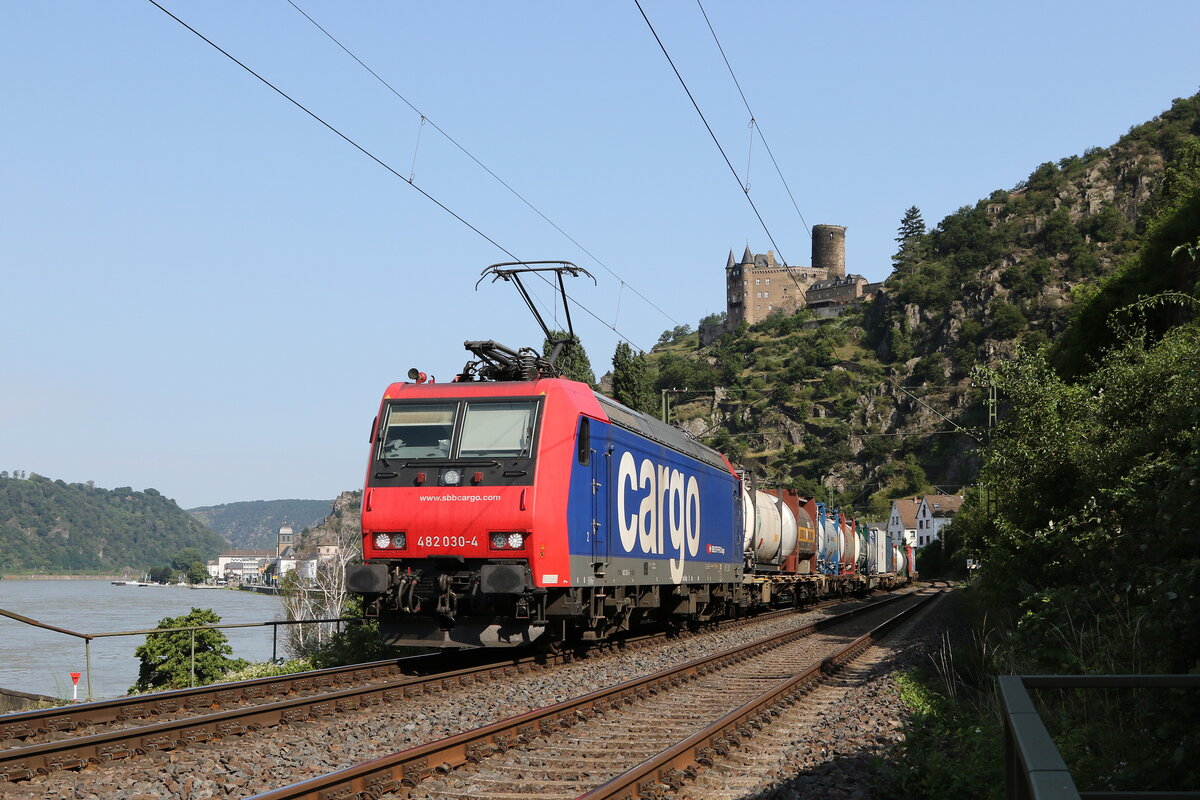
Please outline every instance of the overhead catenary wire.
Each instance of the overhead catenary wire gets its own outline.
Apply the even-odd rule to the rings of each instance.
[[[640,0],[634,0],[634,4],[642,15],[642,19],[646,20],[646,24],[654,38],[654,42],[658,42],[662,55],[666,56],[667,64],[671,64],[671,70],[679,81],[679,85],[683,86],[684,94],[688,95],[692,108],[696,108],[696,114],[700,115],[700,120],[704,125],[704,130],[708,131],[708,136],[713,139],[713,143],[720,152],[721,156],[725,161],[725,166],[729,168],[734,180],[736,180],[752,210],[754,210],[755,215],[758,219],[758,224],[762,225],[763,230],[781,260],[787,267],[787,260],[784,256],[784,252],[775,241],[775,236],[771,233],[766,220],[762,218],[762,214],[755,203],[754,198],[750,198],[750,193],[743,185],[737,169],[730,160],[716,135],[713,131],[713,126],[708,124],[708,120],[700,108],[700,103],[696,102],[696,96],[691,94],[691,89],[688,88],[688,82],[683,77],[671,56],[667,51],[666,44],[663,43],[658,31],[654,30],[654,25],[650,20],[641,4]],[[793,282],[797,276],[792,276]],[[787,273],[792,273],[789,269]]]
[[[384,169],[414,189],[459,222],[515,261],[522,261],[519,257],[423,189],[412,180],[402,175],[394,168],[244,63],[159,3],[155,0],[147,1],[231,61],[256,78],[265,85]],[[567,297],[600,324],[610,330],[621,339],[640,351],[641,349],[612,325],[603,320],[589,308],[568,293]],[[541,280],[551,285],[543,276],[537,275]]]
[[[679,322],[654,302],[632,286],[628,285],[625,280],[544,213],[506,181],[486,165],[462,144],[430,119],[426,115],[294,1],[288,0],[289,4],[331,41],[371,75],[390,92],[421,117],[422,124],[427,123],[443,137],[508,191],[613,277],[636,294],[649,305],[677,326]]]
[[[799,209],[791,189],[769,146],[756,117],[753,112],[712,24],[700,0],[696,1],[713,37],[715,43],[723,58],[724,62],[750,116],[751,125],[758,134],[768,154],[800,220],[807,234],[811,237],[811,230]]]

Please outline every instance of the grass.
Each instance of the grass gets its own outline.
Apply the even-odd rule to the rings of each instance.
[[[901,698],[910,715],[904,727],[904,740],[894,761],[881,767],[881,784],[877,787],[880,797],[890,800],[916,800],[923,798],[971,797],[975,800],[1000,800],[1003,796],[1003,736],[994,691],[969,692],[954,679],[948,681],[936,661],[953,657],[944,652],[935,656],[929,669],[911,670],[898,676]]]

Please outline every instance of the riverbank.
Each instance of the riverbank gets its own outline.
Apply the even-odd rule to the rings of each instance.
[[[40,574],[6,574],[0,575],[1,580],[28,581],[62,581],[85,580],[124,580],[131,579],[126,576],[115,574],[64,574],[60,575]]]
[[[212,609],[224,624],[247,624],[251,627],[222,630],[235,656],[255,663],[268,661],[274,654],[283,655],[285,636],[275,639],[273,621],[287,619],[280,597],[261,593],[236,591],[198,591],[185,587],[156,587],[114,586],[111,581],[94,578],[87,580],[0,580],[0,608],[47,625],[94,636],[89,647],[78,637],[25,624],[19,620],[0,616],[0,687],[25,693],[70,698],[72,691],[71,673],[85,673],[80,682],[80,695],[85,696],[87,673],[91,668],[91,696],[101,698],[122,695],[137,680],[141,663],[134,650],[147,639],[144,635],[96,636],[100,633],[118,633],[153,629],[165,618],[186,615],[194,608]]]

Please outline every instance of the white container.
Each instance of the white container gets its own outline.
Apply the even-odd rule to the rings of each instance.
[[[797,523],[794,513],[774,496],[755,490],[753,503],[748,492],[743,491],[743,509],[747,519],[743,539],[746,552],[752,552],[757,563],[768,564],[778,564],[795,550],[798,536]]]
[[[798,524],[795,514],[788,505],[779,502],[778,507],[781,513],[781,541],[780,554],[778,560],[780,564],[796,551],[798,540]]]

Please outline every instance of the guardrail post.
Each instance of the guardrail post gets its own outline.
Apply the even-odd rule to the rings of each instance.
[[[90,702],[93,698],[91,676],[91,667],[90,646],[91,638],[90,636],[85,639],[85,663],[87,678],[87,700]]]
[[[1080,800],[1080,795],[1055,743],[1045,727],[1020,676],[999,676],[998,681],[1004,710],[1005,740],[1005,793],[1007,800]]]

